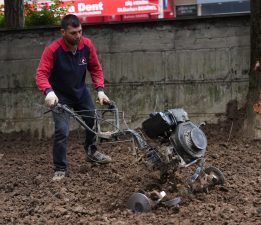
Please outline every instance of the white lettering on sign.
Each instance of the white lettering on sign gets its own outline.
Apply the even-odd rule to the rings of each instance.
[[[93,11],[99,11],[103,10],[103,4],[104,3],[100,2],[97,4],[92,4],[78,3],[78,11],[81,12],[88,11],[86,12]]]
[[[132,1],[126,1],[125,4],[125,6],[132,6]]]
[[[134,7],[135,6],[131,7],[127,7],[117,8],[117,12],[120,13],[136,12],[149,11],[157,11],[157,7],[154,5],[144,5],[140,6],[141,5]],[[140,0],[139,2],[141,2]],[[143,0],[142,2],[144,2]]]
[[[148,1],[143,0],[141,1],[135,1],[134,0],[133,5],[144,5],[148,4]]]
[[[133,12],[137,11],[137,8],[128,8],[125,7],[121,8],[117,8],[117,12],[120,12],[118,13],[123,12]]]
[[[86,12],[74,13],[75,15],[80,16],[84,15],[89,16],[98,15],[102,15],[102,11],[89,11],[91,12]]]
[[[138,10],[141,11],[154,10],[158,9],[155,7],[157,6],[138,6]]]

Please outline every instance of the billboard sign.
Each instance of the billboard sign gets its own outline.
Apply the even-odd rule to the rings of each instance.
[[[62,7],[69,6],[68,13],[72,13],[78,16],[104,16],[117,15],[136,14],[153,13],[158,12],[158,0],[156,4],[154,0],[152,4],[149,0],[65,0],[60,2]],[[52,2],[48,1],[43,1],[38,4],[52,4]]]

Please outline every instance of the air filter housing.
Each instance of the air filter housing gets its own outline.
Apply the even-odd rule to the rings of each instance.
[[[160,136],[169,136],[169,132],[173,131],[179,123],[183,123],[184,122],[189,121],[189,119],[186,112],[181,108],[176,108],[178,109],[170,109],[163,112],[155,112],[150,114],[150,118],[149,118],[142,123],[142,127],[146,134],[152,139],[157,138]]]

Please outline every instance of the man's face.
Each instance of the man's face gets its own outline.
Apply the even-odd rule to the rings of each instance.
[[[66,29],[61,29],[62,35],[66,42],[73,46],[78,45],[79,42],[81,38],[82,34],[82,29],[81,25],[78,27],[73,27],[69,25]]]

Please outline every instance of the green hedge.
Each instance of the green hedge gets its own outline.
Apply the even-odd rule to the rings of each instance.
[[[25,26],[27,27],[34,26],[38,26],[59,25],[61,18],[61,17],[65,15],[67,11],[69,6],[65,7],[67,8],[62,8],[60,4],[59,0],[50,0],[54,3],[50,6],[51,7],[45,6],[39,9],[37,6],[36,0],[33,0],[33,4],[31,4],[25,3],[24,7],[25,21]],[[2,28],[5,26],[4,17],[4,5],[0,5],[0,28]]]
[[[58,25],[60,22],[62,16],[66,14],[68,8],[62,8],[60,5],[59,0],[52,0],[53,4],[49,7],[45,6],[40,9],[41,10],[37,9],[37,7],[36,0],[33,0],[33,4],[29,5],[30,4],[25,4],[25,25],[26,27],[33,26],[52,25]]]
[[[5,24],[4,21],[4,5],[0,5],[0,28],[3,28]]]
[[[4,15],[0,15],[0,28],[3,28],[5,26],[4,19]]]

